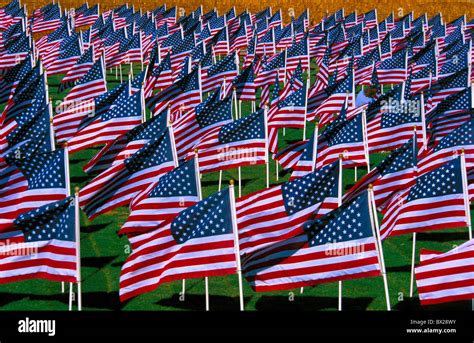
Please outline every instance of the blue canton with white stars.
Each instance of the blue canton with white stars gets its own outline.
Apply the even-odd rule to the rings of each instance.
[[[333,243],[338,243],[371,237],[373,236],[372,227],[370,222],[370,218],[367,192],[365,192],[352,201],[344,204],[335,210],[320,218],[303,224],[303,228],[308,237],[308,242],[310,247]]]
[[[339,160],[318,170],[316,170],[300,178],[284,183],[281,188],[285,209],[289,216],[323,201],[327,197],[337,197],[337,187],[339,168],[338,166]]]
[[[47,204],[34,210],[24,213],[18,216],[14,223],[22,229],[24,236],[26,242],[30,242],[49,241],[54,239],[64,241],[75,241],[75,218],[74,197],[68,197],[63,200]]]
[[[223,144],[254,139],[265,139],[265,120],[264,116],[265,114],[263,109],[259,110],[241,119],[232,122],[223,126],[220,130],[218,134],[218,138],[219,142]]]
[[[460,157],[457,158],[417,178],[416,183],[410,190],[407,200],[408,202],[420,199],[456,194],[462,194],[463,192],[461,162]]]
[[[214,194],[181,212],[172,222],[170,228],[173,237],[178,244],[182,244],[191,239],[215,236],[232,233],[232,220],[230,200],[230,190],[228,189]]]
[[[156,187],[151,190],[147,198],[173,197],[198,196],[198,190],[195,160],[194,158],[183,163],[173,170],[161,177]]]

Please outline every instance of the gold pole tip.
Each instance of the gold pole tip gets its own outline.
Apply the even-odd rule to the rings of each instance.
[[[371,182],[368,186],[368,188],[369,190],[373,189],[373,185]]]
[[[75,193],[78,194],[80,189],[77,185],[75,188]]]
[[[229,182],[232,187],[234,185],[234,181],[232,178]]]
[[[339,158],[342,159],[344,158],[344,155],[343,154],[339,154]]]

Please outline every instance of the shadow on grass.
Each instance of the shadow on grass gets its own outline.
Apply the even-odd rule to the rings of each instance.
[[[91,180],[91,177],[84,175],[80,176],[71,176],[71,183],[74,184],[83,184]]]
[[[404,272],[411,273],[411,265],[404,265],[402,266],[395,266],[387,267],[387,272]]]
[[[108,265],[118,257],[118,254],[117,256],[113,256],[95,257],[82,257],[81,260],[81,265],[84,267],[89,267],[101,269]]]
[[[112,224],[112,222],[107,222],[109,223],[91,224],[93,225],[83,226],[81,228],[81,232],[89,233],[93,233],[104,229],[108,226]]]
[[[295,296],[293,301],[290,301],[288,296],[275,296],[265,295],[258,299],[255,305],[255,309],[262,311],[314,311],[330,309],[337,310],[338,302],[338,298],[336,297],[297,296]],[[348,311],[354,310],[359,311],[365,311],[374,299],[371,297],[360,297],[356,299],[350,298],[343,298],[342,301],[343,310]]]
[[[425,241],[446,242],[460,240],[464,241],[468,239],[468,235],[467,228],[465,232],[441,232],[421,233],[417,233],[416,237],[417,241]]]
[[[155,304],[162,306],[178,309],[185,310],[194,310],[201,311],[205,310],[205,298],[204,294],[186,294],[184,301],[180,301],[180,295],[176,294],[172,296],[172,297],[160,300]],[[234,297],[218,295],[210,295],[209,302],[210,310],[215,311],[239,311],[239,297]],[[250,299],[250,297],[244,297],[244,303],[247,303]]]
[[[83,292],[82,299],[83,307],[88,308],[92,308],[108,310],[121,310],[124,305],[120,302],[118,292]],[[57,294],[41,295],[20,294],[12,293],[0,293],[0,307],[4,306],[12,302],[19,301],[23,299],[27,299],[30,301],[56,301],[64,304],[64,312],[68,309],[69,294],[68,293],[68,286],[67,284],[65,293],[58,292]],[[73,308],[75,309],[77,305],[74,301]]]

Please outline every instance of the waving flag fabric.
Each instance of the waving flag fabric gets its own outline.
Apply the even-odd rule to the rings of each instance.
[[[421,305],[429,305],[462,300],[469,300],[474,298],[474,275],[473,270],[474,248],[474,241],[470,240],[445,253],[437,251],[422,249],[420,252],[420,263],[415,269],[416,282],[420,299]]]
[[[344,204],[340,207],[320,218],[304,223],[302,232],[286,239],[259,250],[244,261],[243,268],[245,277],[255,291],[267,291],[282,290],[330,282],[376,276],[381,276],[381,269],[378,256],[376,239],[370,218],[371,218],[367,192],[350,202]]]
[[[423,231],[462,227],[467,226],[466,207],[464,200],[464,192],[468,191],[463,189],[463,172],[461,162],[461,158],[457,157],[435,169],[417,178],[415,185],[405,191],[401,191],[389,205],[384,217],[381,227],[381,233],[383,237]]]
[[[164,130],[159,137],[150,141],[130,157],[112,166],[100,174],[95,178],[85,187],[80,192],[80,205],[90,219],[92,219],[115,208],[129,204],[135,195],[147,188],[151,183],[174,168],[176,163],[176,159],[173,152],[174,146],[173,138],[170,135],[169,130]]]
[[[195,147],[198,151],[199,163],[199,168],[202,173],[228,169],[242,166],[263,164],[267,162],[267,139],[266,114],[264,110],[260,109],[258,111],[240,119],[219,127],[211,131],[203,137]]]
[[[233,274],[237,273],[236,254],[234,247],[233,218],[232,213],[234,204],[231,198],[230,189],[216,193],[183,211],[170,223],[159,229],[135,237],[131,240],[133,251],[124,264],[122,268],[120,279],[120,299],[124,301],[130,298],[155,289],[162,283],[184,279]]]
[[[263,248],[294,236],[302,231],[302,224],[315,213],[319,216],[326,214],[337,207],[339,164],[337,162],[318,170],[310,173],[302,177],[271,188],[255,192],[238,199],[237,204],[237,215],[241,253],[244,260],[253,253]]]
[[[118,233],[133,235],[159,229],[170,222],[181,212],[185,209],[195,204],[199,201],[200,187],[198,164],[195,157],[183,163],[150,185],[146,190],[139,194],[131,203],[131,212],[127,220]]]
[[[7,283],[36,278],[40,278],[53,281],[76,282],[78,278],[77,242],[79,238],[76,234],[76,214],[74,197],[67,197],[65,199],[47,204],[29,212],[21,214],[15,221],[17,231],[0,234],[0,241],[3,243],[0,248],[0,283]]]

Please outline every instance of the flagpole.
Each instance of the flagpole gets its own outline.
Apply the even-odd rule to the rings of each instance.
[[[55,140],[54,133],[53,118],[52,99],[50,96],[49,101],[48,107],[49,113],[50,131],[50,140],[51,148],[54,152],[55,148]]]
[[[268,128],[268,117],[267,119],[268,113],[268,108],[266,105],[264,108],[264,114],[265,134],[265,145],[266,145],[265,149],[265,153],[266,163],[265,162],[266,168],[266,188],[269,188],[270,182],[269,160],[269,155]],[[278,161],[276,161],[276,172],[277,176],[276,177],[278,181]]]
[[[69,159],[68,144],[66,141],[64,144],[64,161],[65,165],[66,183],[66,192],[67,196],[71,196],[70,174],[69,165]],[[69,311],[72,311],[72,283],[69,283]],[[62,282],[62,290],[64,294],[65,283],[63,282]]]
[[[367,166],[367,174],[371,171],[370,168],[370,159],[367,134],[367,123],[366,112],[365,109],[362,113],[362,128],[363,132],[364,148],[364,153],[366,158]]]
[[[79,204],[79,187],[75,187],[75,196],[74,200],[75,214],[75,223],[76,245],[76,256],[77,276],[76,280],[78,297],[77,299],[78,303],[78,311],[82,311],[82,283],[81,278],[82,280],[81,273],[81,259],[80,228]]]
[[[241,166],[239,166],[238,169],[238,195],[240,199],[241,196],[241,191],[242,187],[241,182]]]
[[[338,169],[339,167],[338,178],[338,207],[340,207],[342,203],[342,166],[343,154],[339,154],[339,164]],[[338,281],[338,310],[342,312],[342,281]]]
[[[391,308],[389,294],[388,284],[384,259],[383,249],[381,239],[379,232],[379,225],[376,208],[375,201],[373,194],[373,185],[370,183],[368,192],[369,202],[369,213],[371,217],[371,225],[374,236],[376,240],[376,244],[378,257],[381,268],[382,275],[386,300],[387,308],[388,311],[391,311]]]
[[[243,293],[242,278],[241,263],[240,256],[239,239],[237,223],[237,220],[235,204],[234,185],[234,181],[230,179],[229,193],[230,197],[230,201],[232,220],[234,239],[234,245],[236,257],[237,271],[239,287],[240,311],[244,311],[244,304]]]
[[[199,169],[198,149],[196,147],[194,150],[195,165],[197,178],[196,182],[198,189],[198,200],[201,201],[202,199],[202,194],[201,181]],[[204,282],[205,280],[205,297],[206,311],[209,311],[210,308],[209,303],[209,286],[208,277],[206,276]],[[183,280],[183,297],[184,295],[185,280]]]
[[[470,204],[468,191],[467,170],[465,158],[465,152],[463,148],[461,151],[461,167],[463,187],[463,192],[465,207],[467,223],[469,238],[470,241],[473,238],[470,211]]]

